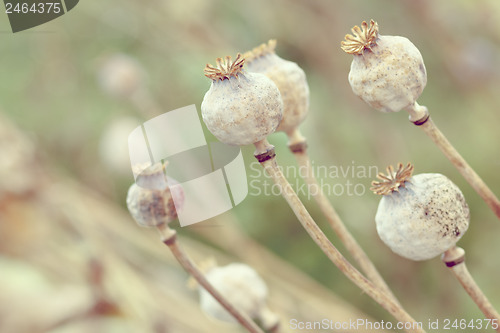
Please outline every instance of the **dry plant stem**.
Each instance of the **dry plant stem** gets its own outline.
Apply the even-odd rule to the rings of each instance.
[[[493,211],[498,218],[500,218],[500,201],[486,184],[465,160],[452,145],[431,119],[426,108],[415,103],[413,107],[408,110],[410,114],[410,119],[413,123],[421,128],[432,140],[457,169],[462,175]],[[423,117],[417,117],[416,114],[423,115]]]
[[[330,225],[341,241],[370,281],[374,283],[379,289],[391,296],[396,303],[400,303],[390,289],[372,262],[353,236],[348,230],[338,214],[320,187],[314,173],[310,159],[307,153],[307,141],[297,128],[293,133],[289,134],[289,149],[294,155],[299,166],[300,174],[307,184],[309,189],[313,189],[310,193],[314,198]]]
[[[442,260],[451,270],[460,283],[469,295],[488,319],[496,320],[496,323],[500,325],[500,315],[497,312],[471,276],[465,264],[465,252],[462,248],[454,247],[443,254]],[[495,330],[500,333],[500,326]]]
[[[408,329],[407,332],[425,332],[423,329],[419,328],[414,319],[397,303],[387,294],[381,291],[350,264],[329,240],[317,225],[308,212],[287,180],[278,166],[275,157],[274,147],[267,142],[266,139],[255,144],[257,149],[255,155],[265,170],[275,183],[281,190],[281,194],[286,200],[300,222],[310,236],[314,241],[327,256],[341,271],[345,275],[362,290],[378,303],[400,322],[410,322],[414,323],[414,329]]]
[[[208,292],[218,301],[218,303],[226,309],[248,332],[255,333],[264,333],[262,329],[251,320],[247,315],[236,308],[223,296],[214,288],[199,269],[185,253],[178,243],[176,232],[164,224],[157,227],[162,237],[163,243],[168,246],[174,256],[183,268]]]

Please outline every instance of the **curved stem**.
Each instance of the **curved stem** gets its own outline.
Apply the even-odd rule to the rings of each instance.
[[[408,109],[411,121],[422,129],[431,139],[462,175],[465,179],[474,189],[492,210],[499,219],[500,217],[500,201],[486,184],[458,152],[434,123],[430,117],[426,107],[416,104]],[[422,117],[418,117],[421,115],[425,115]]]
[[[157,227],[162,236],[162,240],[169,248],[174,256],[183,268],[208,292],[249,332],[254,333],[264,333],[262,329],[255,324],[247,315],[236,308],[222,295],[214,288],[199,269],[185,253],[178,243],[176,232],[164,224]]]
[[[289,134],[289,147],[294,155],[299,166],[300,176],[304,179],[308,186],[309,195],[312,195],[329,223],[329,224],[345,247],[359,265],[360,268],[373,283],[384,292],[391,296],[395,302],[400,303],[390,289],[372,262],[353,236],[348,230],[338,214],[324,193],[315,176],[311,161],[307,153],[307,142],[297,128],[293,133]]]
[[[282,195],[289,205],[306,231],[314,241],[327,256],[341,271],[345,275],[362,290],[396,318],[399,322],[413,323],[412,328],[407,330],[407,332],[425,332],[419,324],[398,304],[388,295],[380,290],[349,263],[345,258],[327,238],[312,218],[298,197],[278,166],[275,157],[274,147],[267,142],[267,139],[256,144],[257,150],[256,157],[269,175],[280,189]],[[261,152],[265,149],[265,152]]]
[[[451,270],[462,286],[486,317],[487,318],[493,320],[492,324],[496,322],[496,331],[500,333],[500,316],[476,283],[470,274],[465,264],[465,252],[462,248],[454,247],[443,254],[442,260]]]

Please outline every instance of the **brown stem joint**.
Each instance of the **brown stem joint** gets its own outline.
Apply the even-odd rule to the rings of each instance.
[[[465,256],[461,256],[460,258],[454,260],[448,261],[445,262],[445,265],[450,268],[462,263],[465,262]]]
[[[448,268],[452,268],[460,264],[465,262],[465,252],[462,248],[456,247],[453,248],[445,252],[442,257],[442,260]]]
[[[262,163],[275,157],[276,155],[274,147],[270,147],[266,152],[254,155],[259,162],[260,163]]]
[[[412,122],[417,126],[420,126],[424,124],[429,120],[430,116],[430,115],[428,112],[425,116],[415,121]]]
[[[169,246],[176,242],[177,238],[177,233],[173,233],[167,238],[162,239],[162,241],[165,245]]]
[[[295,143],[288,146],[290,151],[293,153],[304,153],[307,149],[308,146],[306,141]]]

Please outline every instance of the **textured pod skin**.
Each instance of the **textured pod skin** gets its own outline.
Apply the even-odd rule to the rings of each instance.
[[[222,142],[231,145],[237,145],[241,146],[255,143],[262,140],[275,131],[281,120],[283,112],[283,102],[279,91],[275,84],[263,74],[257,73],[239,73],[237,77],[233,76],[227,79],[219,80],[213,80],[210,88],[205,95],[201,106],[202,116],[207,127],[216,138]]]
[[[209,282],[231,303],[252,318],[256,318],[260,316],[262,310],[265,306],[268,293],[267,286],[254,269],[244,264],[238,263],[234,263],[226,266],[213,268],[205,275]],[[199,289],[200,295],[200,306],[204,312],[213,317],[226,322],[236,323],[236,321],[207,291],[200,287]]]
[[[422,92],[427,82],[426,71],[422,56],[414,44],[405,37],[395,36],[379,36],[374,46],[366,49],[360,54],[354,54],[349,75],[349,82],[354,93],[375,109],[384,112],[397,112],[414,104]]]
[[[273,52],[265,54],[247,62],[247,67],[250,72],[262,73],[268,77],[275,83],[279,90],[283,101],[283,117],[276,131],[281,131],[290,133],[299,126],[306,117],[309,107],[309,88],[304,71],[295,63],[281,58]]]
[[[138,176],[136,183],[132,184],[128,192],[126,201],[129,212],[137,223],[142,226],[149,227],[154,227],[174,221],[177,217],[177,212],[172,194],[173,192],[178,201],[179,210],[181,208],[184,195],[182,188],[177,182],[169,177],[165,177],[161,165],[156,165]],[[168,183],[176,185],[168,186]]]
[[[469,209],[464,197],[459,188],[446,177],[440,174],[420,174],[412,177],[405,183],[405,187],[400,187],[399,191],[384,196],[380,202],[375,219],[378,233],[383,242],[396,253],[406,258],[414,260],[425,260],[433,258],[441,254],[455,245],[457,241],[461,238],[468,228],[470,216]]]

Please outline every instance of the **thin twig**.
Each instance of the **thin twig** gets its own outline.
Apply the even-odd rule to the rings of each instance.
[[[278,166],[275,157],[274,147],[267,142],[266,139],[255,144],[257,150],[256,157],[269,175],[280,189],[282,195],[289,205],[306,231],[320,248],[327,256],[341,271],[345,275],[362,290],[366,293],[397,319],[401,322],[408,323],[413,323],[407,332],[425,332],[405,310],[388,295],[384,292],[380,291],[377,287],[348,262],[345,258],[327,238],[312,218],[298,197]]]
[[[255,333],[264,333],[262,329],[245,314],[235,307],[222,295],[217,291],[205,277],[203,273],[199,269],[185,253],[178,243],[176,232],[164,224],[157,227],[161,234],[163,239],[162,240],[169,248],[174,256],[183,268],[208,292],[216,299],[218,303],[226,309],[248,332]]]
[[[495,321],[496,325],[496,331],[500,333],[500,316],[476,283],[472,276],[470,274],[465,264],[465,252],[462,248],[454,247],[451,249],[446,251],[443,255],[442,259],[446,266],[450,268],[453,273],[468,294],[487,318]]]
[[[486,184],[458,152],[434,123],[430,117],[426,107],[416,104],[407,110],[410,114],[410,119],[413,123],[421,128],[431,139],[462,175],[465,179],[488,205],[498,218],[500,218],[500,201]]]
[[[313,169],[312,164],[307,152],[307,142],[297,128],[294,133],[289,136],[289,148],[294,155],[301,171],[300,174],[308,185],[309,192],[314,198],[331,227],[362,270],[371,281],[378,287],[392,297],[395,302],[400,303],[390,289],[370,259],[352,235],[348,230],[333,206],[325,195],[322,189],[319,185]]]

